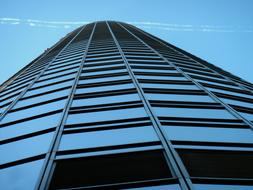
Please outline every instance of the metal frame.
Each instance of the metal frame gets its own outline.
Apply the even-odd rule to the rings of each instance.
[[[60,143],[60,141],[65,123],[68,115],[68,112],[70,108],[78,82],[78,80],[81,74],[83,68],[90,43],[93,36],[94,30],[95,32],[96,22],[93,27],[92,31],[88,40],[84,54],[74,81],[65,105],[62,116],[58,125],[55,132],[52,142],[50,146],[50,150],[48,152],[46,157],[46,161],[44,162],[43,173],[38,181],[41,183],[37,185],[36,189],[42,189],[40,190],[48,189],[50,181],[51,176],[52,177],[55,166],[54,160],[55,160],[57,150]],[[70,41],[72,42],[76,37],[76,36]],[[78,36],[79,32],[77,35]]]
[[[148,102],[144,92],[134,74],[124,54],[118,41],[108,23],[109,22],[106,22],[111,34],[118,49],[126,66],[130,76],[133,81],[134,84],[140,97],[142,102],[143,102],[144,108],[149,116],[151,121],[158,136],[164,148],[167,157],[171,166],[179,180],[180,185],[183,190],[193,189],[193,187],[189,178],[189,175],[186,170],[182,162],[178,156],[176,152],[172,146],[171,142],[166,140],[165,133],[161,126],[160,122],[156,115],[155,115],[149,102]]]

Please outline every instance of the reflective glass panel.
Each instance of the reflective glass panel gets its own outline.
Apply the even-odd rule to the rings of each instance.
[[[48,80],[40,82],[36,82],[32,87],[34,88],[35,87],[41,86],[53,83],[58,82],[63,80],[72,79],[74,78],[76,74],[70,74],[72,75],[68,75],[60,77],[53,79]]]
[[[138,143],[154,141],[158,141],[158,138],[152,126],[148,126],[144,127],[138,127],[130,128],[118,129],[108,130],[89,132],[79,133],[69,134],[63,135],[60,145],[60,150],[78,149],[87,148],[101,147],[106,146],[112,146],[126,144]]]
[[[144,72],[148,73],[151,72],[152,74],[152,72],[167,73],[178,73],[178,71],[174,70],[169,70],[163,69],[165,70],[159,69],[150,69],[143,68],[139,69],[132,69],[133,71],[138,72]]]
[[[184,85],[168,84],[163,84],[147,83],[141,83],[141,86],[144,88],[155,88],[170,89],[180,89],[199,90],[199,88],[197,86],[193,85]]]
[[[131,78],[127,75],[125,75],[123,76],[111,77],[101,78],[87,79],[83,80],[79,80],[79,84],[85,84],[96,83],[100,82],[113,81],[128,79],[129,79]]]
[[[56,113],[58,114],[55,114],[39,118],[30,120],[29,121],[21,122],[4,127],[0,128],[0,140],[3,140],[16,137],[19,136],[35,132],[43,130],[54,127],[59,123],[60,119],[61,113]]]
[[[169,185],[165,185],[153,186],[145,187],[133,188],[129,188],[123,190],[181,190],[180,186],[176,184],[171,184]]]
[[[7,163],[26,158],[46,153],[48,151],[53,135],[53,133],[48,133],[46,134],[40,135],[12,142],[4,144],[0,146],[0,156],[1,154],[0,160],[0,164],[2,164]]]
[[[230,113],[225,110],[219,109],[203,109],[185,108],[171,108],[155,107],[154,109],[156,113],[159,116],[176,117],[180,117],[199,118],[205,118],[230,119],[235,119]]]
[[[90,87],[88,88],[83,88],[77,89],[75,93],[77,94],[88,93],[98,92],[109,91],[116,90],[127,89],[134,88],[134,85],[132,84],[125,84],[115,85],[116,84],[109,86]]]
[[[238,113],[247,119],[253,121],[253,114],[241,112],[238,112]]]
[[[185,80],[183,81],[189,80],[184,77],[180,77],[168,76],[152,76],[140,75],[136,75],[138,79],[146,79],[161,80]]]
[[[249,185],[226,185],[210,184],[194,184],[195,189],[198,190],[252,190],[253,188],[253,186]]]
[[[66,100],[61,100],[59,101],[54,102],[46,104],[45,104],[38,106],[26,109],[21,110],[7,114],[2,121],[3,123],[17,120],[41,114],[56,110],[61,109],[64,107],[65,103]],[[15,106],[14,107],[15,109]]]
[[[106,104],[113,103],[124,102],[140,100],[138,94],[125,94],[127,95],[112,96],[108,96],[96,98],[92,98],[80,99],[74,100],[72,104],[72,107],[79,106],[88,106],[93,105]]]
[[[4,190],[30,190],[34,189],[44,160],[39,160],[15,166],[14,166],[7,168],[1,170],[0,175],[0,187]]]
[[[125,72],[128,70],[124,69],[118,69],[116,70],[108,70],[102,71],[92,72],[88,72],[84,73],[83,77],[84,76],[91,76],[98,75],[109,74],[121,72]]]
[[[113,110],[107,111],[93,112],[89,113],[71,114],[68,116],[67,123],[68,124],[86,123],[93,122],[105,121],[116,120],[134,118],[143,117],[147,117],[147,115],[144,109],[145,108],[134,108],[132,109]]]
[[[67,75],[68,77],[68,74],[73,72],[77,72],[78,68],[74,68],[76,69],[69,69],[65,71],[61,71],[57,73],[53,73],[52,71],[52,74],[47,75],[40,77],[39,81],[40,80],[43,80],[48,79],[53,77],[57,77],[63,75]],[[54,79],[49,79],[52,80]],[[60,78],[62,78],[61,76]]]
[[[19,102],[15,105],[15,109],[16,108],[27,106],[33,104],[42,102],[50,100],[53,98],[58,98],[66,96],[69,94],[69,89],[65,90],[63,90],[52,93],[39,96],[36,96],[36,97],[23,100],[17,101]]]
[[[214,102],[209,96],[201,95],[190,95],[174,94],[154,94],[146,93],[146,97],[151,100],[172,101],[184,101],[201,102]]]
[[[57,89],[65,87],[70,86],[74,83],[73,82],[72,80],[69,81],[60,83],[44,87],[32,90],[27,91],[25,95],[25,96],[29,96],[42,93],[47,92],[51,90]]]
[[[253,133],[251,129],[242,129],[222,128],[201,127],[192,127],[172,126],[164,126],[166,127],[162,127],[165,129],[166,133],[170,140],[194,141],[198,141],[217,142],[226,142],[245,143],[253,143]]]
[[[225,98],[218,98],[220,99],[226,103],[229,104],[241,106],[246,107],[253,108],[253,103],[246,102],[242,101],[229,99]]]
[[[249,98],[253,99],[253,96],[251,95],[249,95],[237,92],[231,92],[233,91],[219,89],[207,87],[207,89],[208,89],[215,92],[220,92],[225,94],[237,96],[242,97]]]

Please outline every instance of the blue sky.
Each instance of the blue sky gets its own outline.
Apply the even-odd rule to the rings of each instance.
[[[57,41],[75,28],[85,23],[100,20],[117,20],[132,23],[141,28],[169,42],[206,60],[248,81],[253,82],[253,63],[252,59],[253,55],[253,0],[157,0],[153,1],[149,0],[93,0],[89,1],[83,0],[68,0],[19,1],[7,0],[1,2],[0,11],[0,62],[1,66],[0,75],[0,83],[3,82]]]

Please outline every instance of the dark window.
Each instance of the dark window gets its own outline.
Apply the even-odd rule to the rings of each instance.
[[[50,187],[50,189],[59,189],[64,188],[83,187],[109,184],[122,183],[133,182],[147,180],[167,178],[173,178],[162,152],[154,151],[150,151],[148,152],[142,152],[128,153],[113,155],[109,155],[96,157],[92,157],[73,159],[62,161],[57,161],[55,170]]]
[[[240,151],[236,151],[206,150],[195,150],[180,149],[178,152],[182,159],[191,177],[200,177],[221,178],[253,178],[253,152]]]

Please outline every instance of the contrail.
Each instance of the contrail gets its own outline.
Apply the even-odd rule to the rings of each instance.
[[[240,32],[243,33],[249,33],[253,32],[253,27],[233,26],[207,25],[209,24],[197,25],[185,24],[165,23],[155,22],[145,21],[139,22],[141,21],[130,21],[126,23],[132,24],[139,27],[140,28],[145,29],[164,30],[170,32],[176,31],[179,32],[216,32],[225,33],[223,32],[230,33]],[[89,23],[89,21],[51,21],[41,20],[31,19],[9,18],[0,18],[0,24],[15,25],[26,25],[32,27],[52,28],[57,29],[64,29],[75,28],[82,25]]]
[[[28,19],[10,18],[0,18],[0,24],[18,25],[22,25],[21,24],[33,27],[37,27],[54,28],[67,28],[76,27],[89,23],[89,21],[76,22],[66,21],[48,21],[42,20]]]
[[[127,23],[132,24],[141,28],[154,29],[164,30],[171,31],[190,32],[253,32],[253,27],[249,27],[233,26],[229,26],[209,25],[200,25],[180,24],[170,24],[166,23],[150,22],[129,22]]]

